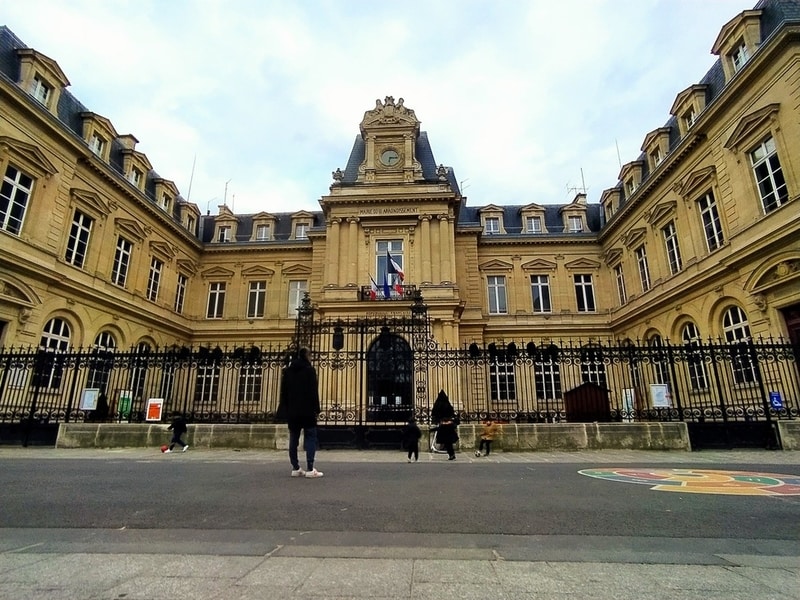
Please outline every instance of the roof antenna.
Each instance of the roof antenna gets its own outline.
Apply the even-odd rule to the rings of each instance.
[[[191,196],[191,191],[193,179],[195,171],[196,159],[196,152],[193,159],[193,161],[188,189],[187,196],[187,201],[189,201]]]
[[[615,137],[615,142],[618,159],[618,161],[620,169],[621,169],[622,165],[621,160],[619,148],[617,139]]]
[[[225,183],[223,203],[227,208],[227,195],[228,185],[232,179],[227,180]]]

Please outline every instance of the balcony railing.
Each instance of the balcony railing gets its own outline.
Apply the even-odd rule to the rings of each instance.
[[[371,286],[361,286],[359,298],[362,301],[413,301],[417,290],[416,285],[402,285],[399,290],[395,287],[390,287],[388,298],[384,292],[384,287],[379,285],[375,292]]]

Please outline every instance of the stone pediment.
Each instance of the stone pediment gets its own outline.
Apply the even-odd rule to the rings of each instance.
[[[17,304],[25,304],[31,306],[41,303],[41,300],[34,290],[22,283],[0,278],[0,297],[7,301]]]
[[[219,266],[215,266],[202,272],[201,274],[204,279],[229,279],[234,276],[234,272],[228,269]]]
[[[28,163],[37,167],[48,177],[58,172],[56,168],[36,146],[5,136],[0,136],[0,154],[4,155],[12,152],[20,156],[25,158]]]
[[[775,116],[781,106],[777,103],[773,103],[743,117],[739,122],[734,131],[729,138],[724,147],[733,149],[735,151],[742,142],[746,142],[752,133],[762,130],[767,122]]]
[[[70,193],[73,198],[96,213],[101,215],[106,216],[111,212],[109,205],[102,200],[96,193],[86,190],[75,188],[71,188]]]
[[[294,219],[309,218],[313,218],[314,214],[310,212],[305,210],[301,210],[291,214],[291,218]]]
[[[162,241],[156,241],[151,241],[149,245],[151,252],[164,258],[170,260],[175,257],[175,251],[172,246]]]
[[[260,211],[262,212],[257,213],[252,216],[253,221],[277,220],[276,216],[270,213],[265,211]]]
[[[634,228],[629,230],[626,234],[622,236],[622,241],[626,247],[631,248],[639,245],[639,243],[643,241],[646,235],[646,230],[643,228]]]
[[[683,181],[676,184],[673,189],[684,198],[694,195],[698,191],[701,186],[707,187],[716,175],[716,170],[714,166],[711,166],[695,171],[688,175]]]
[[[539,258],[537,258],[521,265],[523,271],[537,271],[548,270],[552,271],[557,268],[557,264],[554,262]]]
[[[187,259],[179,259],[177,262],[178,269],[183,272],[189,275],[193,275],[197,269],[197,265],[194,261]]]
[[[542,212],[546,209],[543,206],[535,203],[531,203],[520,208],[519,211],[520,214],[527,212]]]
[[[414,111],[404,106],[404,99],[400,97],[396,103],[392,96],[386,96],[383,102],[379,99],[376,99],[376,104],[374,109],[365,112],[364,116],[360,125],[362,132],[367,130],[385,127],[395,128],[404,126],[418,131],[420,122],[416,117]]]
[[[65,74],[56,61],[38,51],[27,48],[22,48],[17,50],[17,55],[24,61],[30,61],[44,69],[51,75],[56,78],[63,88],[70,85],[70,82]]]
[[[605,254],[605,260],[609,266],[613,266],[617,263],[621,261],[623,253],[622,249],[618,248],[613,248],[608,250]]]
[[[256,266],[251,267],[242,270],[242,275],[245,277],[256,277],[260,276],[267,277],[271,277],[275,274],[274,270],[258,265]]]
[[[495,213],[503,213],[503,207],[492,204],[484,206],[476,211],[480,214]]]
[[[284,275],[298,275],[309,276],[312,271],[310,267],[306,265],[298,264],[294,264],[286,267],[281,270]]]
[[[140,242],[150,233],[138,222],[133,220],[121,218],[117,218],[115,221],[115,225],[118,230],[122,232],[123,236]]]
[[[677,203],[674,201],[666,201],[655,206],[647,217],[647,222],[651,225],[655,225],[675,213]]]
[[[570,262],[565,263],[565,267],[570,270],[589,269],[596,269],[600,267],[600,263],[583,257]]]
[[[90,111],[86,111],[79,114],[83,120],[90,120],[111,135],[112,138],[117,138],[119,135],[109,119],[96,113]]]
[[[513,265],[504,261],[498,259],[494,259],[483,263],[479,264],[478,268],[482,271],[510,271],[513,269]]]

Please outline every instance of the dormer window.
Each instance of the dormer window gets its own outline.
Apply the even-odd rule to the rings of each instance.
[[[135,187],[139,188],[141,184],[143,173],[136,168],[132,168],[129,173],[128,178],[129,182],[132,183]]]
[[[103,158],[106,145],[106,140],[96,132],[91,135],[90,147],[91,151],[97,156]]]
[[[499,218],[495,217],[486,217],[484,223],[484,232],[489,235],[498,234],[500,233],[500,222]]]
[[[171,205],[172,199],[170,195],[166,193],[162,193],[159,203],[159,205],[164,211],[168,211]]]
[[[186,229],[190,232],[194,234],[195,233],[196,225],[196,221],[193,215],[187,215],[186,220]]]
[[[696,114],[694,109],[695,108],[691,107],[683,114],[682,119],[685,130],[686,131],[690,130],[695,123],[696,119]]]
[[[633,195],[636,189],[636,185],[633,179],[630,179],[625,182],[626,197],[629,197]]]
[[[526,220],[526,229],[527,233],[542,233],[542,220],[541,216],[529,216]]]
[[[308,239],[308,223],[298,223],[295,228],[295,239]]]
[[[650,155],[651,164],[653,168],[658,166],[662,160],[661,150],[657,147]]]
[[[256,231],[256,241],[265,241],[270,239],[270,225],[262,224],[257,226]]]
[[[45,106],[49,106],[49,101],[51,96],[52,88],[38,73],[33,79],[30,92],[33,97]]]
[[[569,233],[579,233],[583,231],[583,224],[581,216],[570,216],[568,219]]]
[[[231,241],[231,226],[220,226],[218,229],[218,234],[217,241],[220,243],[226,243]]]
[[[731,54],[731,59],[734,70],[734,72],[738,72],[750,58],[750,52],[744,42],[740,42],[740,43]]]

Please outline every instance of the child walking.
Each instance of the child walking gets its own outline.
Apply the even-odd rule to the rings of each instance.
[[[489,456],[491,452],[491,446],[499,428],[497,423],[488,418],[483,423],[483,427],[481,433],[479,448],[475,453],[476,457],[485,456]],[[485,454],[483,452],[485,448]]]
[[[172,452],[175,445],[177,444],[181,446],[184,453],[187,450],[189,446],[180,438],[186,433],[188,429],[186,421],[182,415],[177,414],[168,429],[174,431],[168,449],[164,452]]]
[[[411,464],[413,456],[413,462],[417,462],[419,454],[419,441],[421,437],[421,431],[416,423],[415,419],[412,416],[402,430],[402,447],[407,450],[407,461]]]

